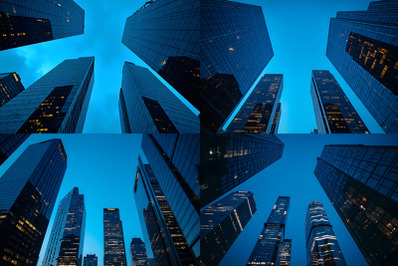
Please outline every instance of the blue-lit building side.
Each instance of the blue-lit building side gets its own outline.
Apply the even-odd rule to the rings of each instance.
[[[0,134],[0,165],[9,158],[14,151],[18,149],[23,142],[31,135],[29,134]]]
[[[25,89],[18,74],[14,72],[15,73],[8,73],[0,74],[0,107],[2,106],[11,100],[21,92]]]
[[[115,208],[104,208],[103,211],[104,238],[104,266],[114,266],[116,265],[127,266],[127,261],[125,249],[125,245],[123,232],[122,221],[120,220],[119,209]]]
[[[139,238],[132,238],[132,240],[130,246],[130,257],[132,266],[146,266],[148,265],[148,261],[147,254],[144,242]]]
[[[84,257],[84,262],[83,266],[98,266],[98,257],[94,254],[88,254],[88,255]]]

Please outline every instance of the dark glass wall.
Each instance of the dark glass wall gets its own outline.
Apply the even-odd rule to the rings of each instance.
[[[21,80],[18,74],[14,72],[15,73],[10,73],[0,74],[0,107],[2,106],[11,100],[21,92],[25,89],[21,82]]]
[[[130,254],[131,262],[132,266],[147,266],[148,262],[146,250],[144,242],[139,238],[132,238],[132,240],[130,246]]]
[[[11,154],[16,150],[17,150],[22,143],[28,138],[30,134],[0,134],[0,165],[5,161],[6,161]]]
[[[84,262],[83,266],[98,266],[98,259],[96,255],[94,254],[88,254],[88,255],[84,257]]]

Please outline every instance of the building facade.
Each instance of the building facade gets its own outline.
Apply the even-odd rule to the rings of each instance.
[[[253,193],[246,191],[238,191],[230,194],[203,210],[200,217],[200,236],[201,250],[200,265],[218,265],[222,259],[254,214],[257,209]]]
[[[111,208],[105,208],[103,213],[104,221],[104,266],[112,266],[116,265],[127,266],[127,262],[126,257],[122,223],[121,219],[120,221],[119,209]]]
[[[397,265],[397,232],[398,228],[397,209],[398,194],[397,189],[398,184],[397,175],[398,171],[397,167],[398,163],[397,146],[375,146],[353,145],[326,145],[318,161],[314,173],[329,199],[369,265]]]
[[[306,236],[307,260],[307,266],[322,265],[330,265],[345,266],[347,265],[343,256],[341,250],[326,213],[321,203],[315,202],[309,204],[306,216],[305,228]]]
[[[147,254],[144,242],[139,238],[132,238],[132,240],[130,246],[130,254],[131,262],[133,266],[146,266],[148,265],[148,261]]]
[[[83,266],[98,266],[98,259],[96,255],[94,254],[88,254],[88,255],[84,257],[84,262]]]
[[[314,109],[318,129],[318,133],[355,133],[368,134],[369,131],[349,100],[346,96],[334,77],[329,71],[317,70],[312,70],[311,93]]]
[[[0,165],[8,159],[14,151],[18,149],[23,142],[31,135],[29,134],[0,134]]]
[[[84,57],[77,59],[65,60],[5,105],[0,108],[0,133],[81,133],[83,129],[85,119],[94,81],[94,57]]]
[[[285,239],[280,243],[279,247],[278,256],[276,265],[283,266],[289,266],[291,262],[291,258],[292,240],[290,239]]]
[[[55,203],[66,170],[67,162],[67,157],[62,143],[60,139],[53,139],[30,145],[11,166],[0,179],[0,264],[5,266],[10,265],[36,265],[49,222]]]
[[[280,265],[276,262],[284,259],[280,255],[280,251],[283,251],[283,249],[290,253],[287,249],[287,242],[289,241],[284,241],[286,224],[290,201],[290,197],[284,197],[280,196],[277,200],[269,217],[264,226],[256,244],[246,265]],[[284,245],[281,250],[281,245]],[[290,254],[289,255],[289,262],[290,260]]]
[[[164,85],[148,69],[126,62],[123,69],[123,76],[119,99],[119,108],[121,121],[122,133],[128,133],[198,133],[200,129],[200,122],[198,117],[185,105]]]
[[[0,74],[0,107],[4,105],[11,100],[21,92],[25,89],[18,74],[14,72],[12,73],[6,73]]]
[[[367,11],[352,11],[338,12],[335,18],[331,18],[328,39],[326,54],[328,58],[371,114],[386,133],[397,133],[398,99],[397,100],[398,80],[397,74],[398,70],[398,27],[397,23],[398,19],[398,3],[394,0],[387,1],[375,1],[370,3]]]

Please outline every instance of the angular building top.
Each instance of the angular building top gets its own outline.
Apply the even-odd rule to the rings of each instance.
[[[0,165],[9,158],[14,151],[18,149],[23,142],[31,135],[29,134],[0,134]]]
[[[133,266],[147,266],[148,264],[148,260],[145,245],[143,241],[139,238],[132,238],[132,240],[130,246],[130,254],[131,262]]]
[[[0,107],[2,106],[11,100],[21,92],[25,89],[21,82],[21,80],[18,74],[14,72],[15,73],[8,73],[0,74]]]
[[[388,0],[371,2],[367,11],[358,11],[338,12],[336,18],[331,19],[326,53],[328,58],[378,123],[386,133],[397,133],[397,118],[398,112],[397,108],[398,102],[397,96],[398,92],[398,40],[398,4],[397,0]]]
[[[0,108],[0,133],[81,133],[83,129],[86,114],[94,80],[94,57],[82,57],[78,59],[66,60],[53,69],[9,102],[4,106]]]
[[[69,0],[48,1],[46,0],[27,0],[21,1],[7,0],[3,0],[0,7],[0,22],[2,25],[1,32],[0,50],[4,50],[17,47],[38,43],[76,35],[83,34],[84,30],[84,10],[73,1]]]
[[[358,114],[331,73],[329,71],[317,70],[312,70],[311,93],[318,130],[318,133],[359,133],[368,134],[369,132],[367,128]]]
[[[126,266],[127,264],[122,224],[119,213],[119,209],[113,208],[104,208],[104,262],[104,266],[112,266],[117,265]]]

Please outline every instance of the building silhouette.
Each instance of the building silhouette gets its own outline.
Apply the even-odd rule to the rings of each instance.
[[[147,254],[144,242],[139,238],[132,238],[132,240],[130,246],[130,254],[131,262],[133,266],[146,266],[148,265],[148,261]]]
[[[104,266],[110,266],[119,265],[126,266],[127,264],[124,240],[122,224],[119,213],[119,209],[111,208],[104,208],[103,216],[104,218],[103,223],[104,221]]]
[[[2,106],[11,100],[21,92],[25,89],[18,74],[14,72],[12,73],[6,73],[0,74],[0,107]]]
[[[84,262],[83,266],[98,266],[98,259],[96,255],[94,254],[89,254],[84,257]]]

